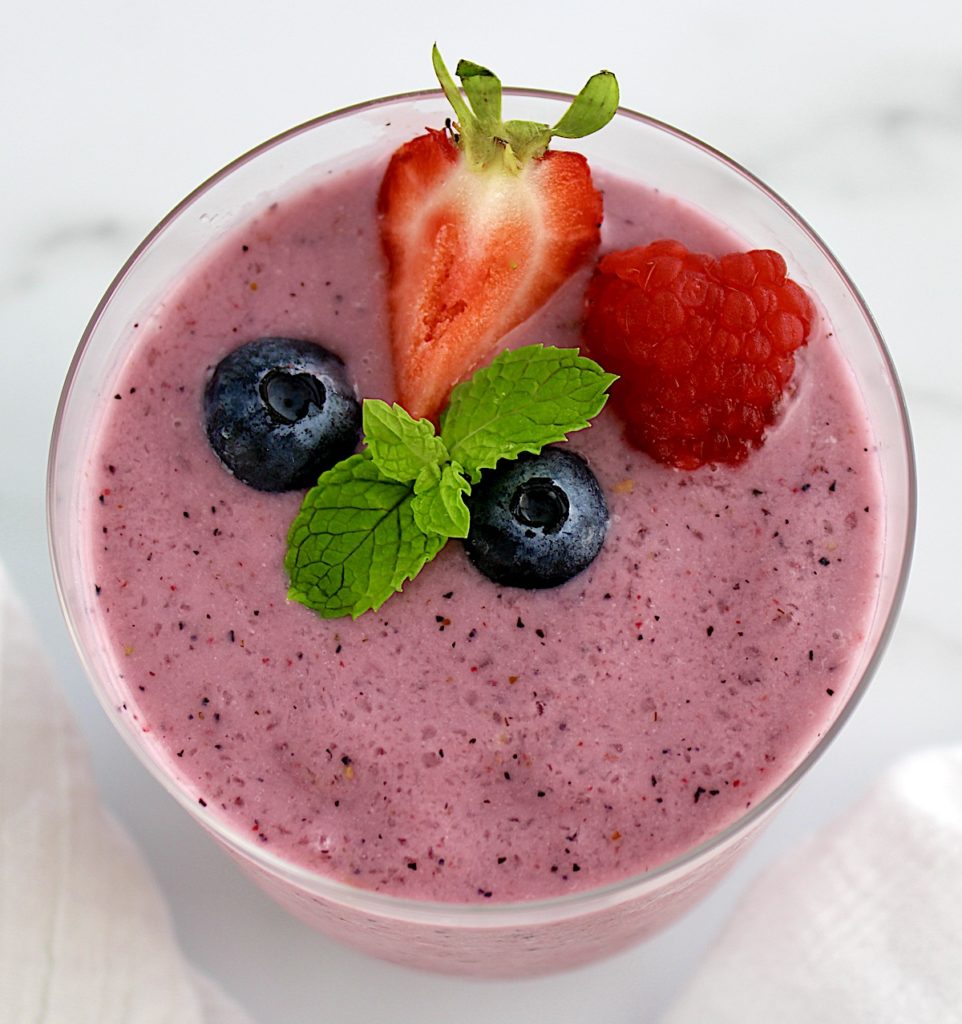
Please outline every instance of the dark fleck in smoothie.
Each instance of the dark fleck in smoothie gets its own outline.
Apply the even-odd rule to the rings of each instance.
[[[352,885],[402,896],[463,903],[525,900],[587,889],[651,869],[716,833],[772,790],[807,754],[844,704],[877,591],[882,524],[881,485],[875,445],[856,384],[824,321],[799,356],[794,389],[764,447],[737,468],[670,470],[623,443],[618,418],[609,409],[569,443],[587,458],[604,491],[612,519],[604,548],[585,572],[552,591],[500,588],[476,571],[456,541],[377,612],[328,622],[286,599],[285,536],[303,495],[256,492],[228,474],[208,446],[202,416],[203,389],[215,365],[236,345],[265,335],[317,340],[342,358],[360,397],[393,400],[383,261],[374,206],[383,164],[348,171],[274,203],[233,233],[130,327],[137,341],[115,384],[89,469],[89,562],[93,605],[128,694],[117,714],[132,716],[203,811],[290,861]],[[673,237],[695,250],[719,254],[741,244],[696,209],[594,169],[604,197],[603,251]],[[510,344],[577,345],[587,268],[511,335]]]

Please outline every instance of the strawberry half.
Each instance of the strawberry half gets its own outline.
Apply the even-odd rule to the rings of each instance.
[[[501,83],[489,70],[464,60],[456,68],[467,100],[462,96],[434,47],[434,69],[457,118],[446,130],[431,130],[400,147],[391,157],[379,194],[380,231],[389,271],[389,305],[397,401],[414,417],[437,417],[452,387],[493,354],[506,334],[538,309],[565,280],[592,256],[598,243],[603,204],[583,155],[545,150],[552,137],[578,138],[598,130],[612,118],[618,103],[617,82],[609,71],[593,76],[556,126],[501,119]]]

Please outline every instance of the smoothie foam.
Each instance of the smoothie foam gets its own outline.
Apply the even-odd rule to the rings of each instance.
[[[675,472],[626,446],[610,409],[569,442],[586,455],[606,493],[612,519],[605,548],[586,572],[558,589],[537,592],[499,588],[473,570],[456,541],[378,612],[328,622],[286,599],[285,536],[303,495],[258,493],[230,477],[212,453],[204,435],[201,399],[211,369],[232,347],[263,335],[315,339],[343,357],[362,397],[393,398],[383,268],[375,210],[381,163],[344,172],[268,206],[195,266],[131,329],[137,339],[115,385],[89,466],[91,602],[128,693],[118,713],[133,716],[180,782],[212,814],[284,858],[347,883],[399,895],[457,902],[522,900],[583,890],[653,868],[721,830],[773,789],[811,749],[844,704],[877,592],[882,524],[881,482],[875,445],[856,384],[825,322],[798,358],[797,387],[766,444],[741,467]],[[623,248],[667,236],[716,255],[743,246],[699,210],[594,169],[606,201],[602,249]],[[510,344],[577,344],[586,269],[510,337]]]

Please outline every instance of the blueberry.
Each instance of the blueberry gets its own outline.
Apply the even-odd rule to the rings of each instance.
[[[600,485],[584,458],[567,448],[547,447],[538,456],[525,454],[513,461],[503,461],[493,470],[484,472],[468,499],[471,521],[465,545],[469,558],[480,572],[499,584],[533,589],[559,586],[585,569],[597,557],[606,536],[609,518],[607,505]]]
[[[237,347],[218,364],[206,387],[204,398],[207,434],[211,446],[226,468],[243,482],[258,490],[274,492],[312,487],[321,473],[354,451],[360,435],[361,407],[340,358],[314,342],[281,338],[262,338]]]

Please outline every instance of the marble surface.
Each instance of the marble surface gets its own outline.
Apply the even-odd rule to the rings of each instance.
[[[90,746],[105,798],[144,849],[169,899],[183,947],[263,1024],[289,1024],[326,1019],[378,1021],[654,1021],[689,975],[748,883],[784,850],[844,809],[901,753],[962,736],[962,632],[957,586],[962,560],[959,508],[962,503],[962,115],[962,13],[956,0],[843,4],[811,0],[803,8],[766,3],[646,5],[618,0],[584,13],[584,5],[566,1],[453,8],[425,0],[413,12],[388,3],[218,2],[93,0],[88,5],[20,5],[6,17],[0,45],[0,197],[0,389],[0,555],[29,603]],[[485,983],[417,974],[344,950],[285,916],[249,885],[135,762],[93,699],[61,622],[47,560],[43,515],[46,449],[60,386],[83,326],[114,273],[143,235],[182,195],[232,157],[291,124],[369,96],[431,86],[428,46],[435,37],[452,60],[462,54],[490,63],[513,83],[570,90],[603,65],[618,71],[624,103],[683,127],[752,168],[813,223],[857,282],[881,325],[905,387],[916,437],[920,477],[920,524],[914,570],[899,628],[872,688],[853,719],[751,853],[719,890],[682,921],[642,947],[569,975],[523,982]]]

